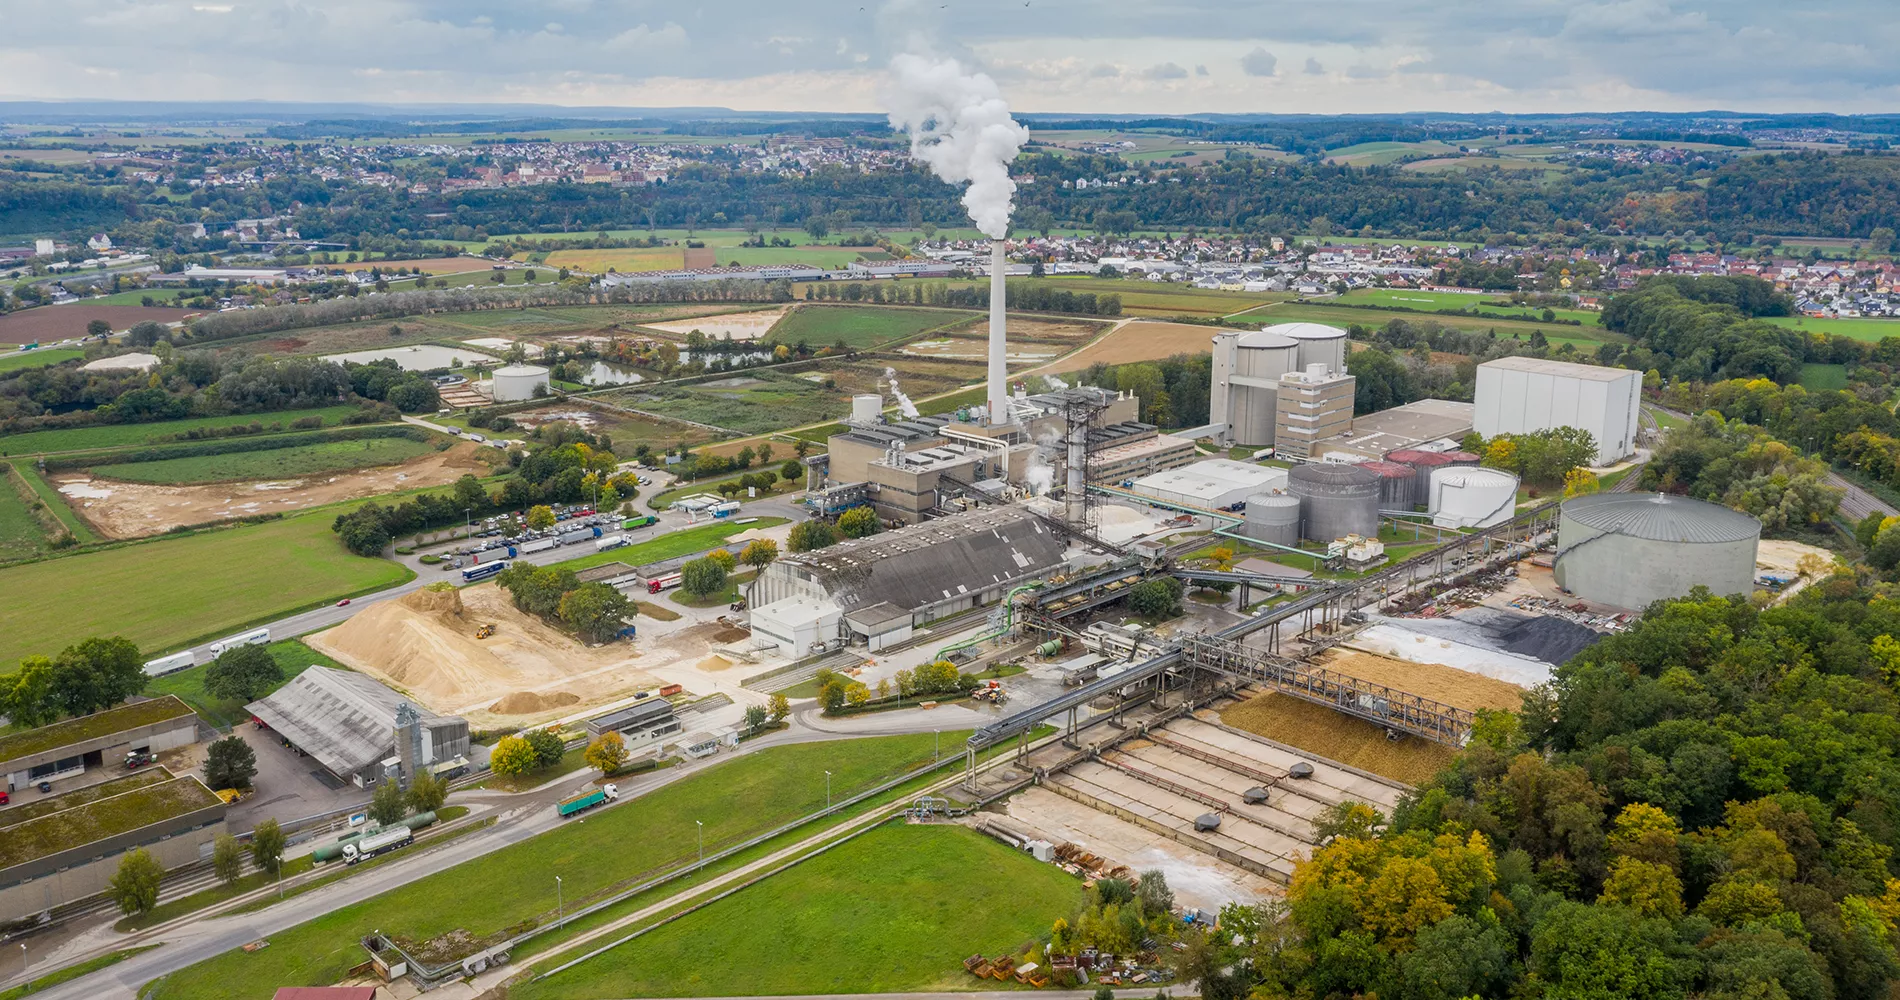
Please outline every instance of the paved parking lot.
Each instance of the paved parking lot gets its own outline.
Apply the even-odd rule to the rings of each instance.
[[[233,731],[248,743],[256,753],[258,773],[254,781],[255,792],[229,810],[228,819],[233,832],[247,831],[267,817],[284,822],[365,803],[370,799],[369,791],[346,784],[341,786],[310,757],[300,756],[286,746],[271,732],[243,722]]]

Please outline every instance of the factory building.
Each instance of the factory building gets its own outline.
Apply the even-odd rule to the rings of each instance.
[[[1474,428],[1486,438],[1566,427],[1580,428],[1591,433],[1597,446],[1596,465],[1611,465],[1634,452],[1638,433],[1642,375],[1636,371],[1536,359],[1512,357],[1486,362],[1476,368]]]
[[[433,715],[412,705],[402,694],[365,675],[355,672],[312,665],[274,693],[245,707],[251,713],[338,778],[362,788],[390,778],[405,782],[424,769],[439,771],[465,765],[471,738],[465,718]]]
[[[1282,375],[1278,389],[1275,431],[1275,455],[1280,458],[1304,462],[1314,454],[1323,440],[1352,431],[1356,380],[1351,376],[1317,363],[1300,372]]]
[[[1223,439],[1231,444],[1249,447],[1279,447],[1278,431],[1282,413],[1279,400],[1285,375],[1307,376],[1317,364],[1327,376],[1345,376],[1347,331],[1317,323],[1286,323],[1251,332],[1222,331],[1214,335],[1209,423],[1223,427]],[[1352,408],[1350,398],[1345,409],[1349,419]],[[1318,438],[1301,438],[1309,444]],[[1311,417],[1313,410],[1299,411]]]
[[[1436,399],[1425,399],[1354,418],[1349,429],[1318,443],[1309,458],[1320,461],[1356,463],[1386,459],[1390,452],[1404,450],[1448,451],[1456,449],[1461,438],[1473,429],[1474,404]]]
[[[1097,480],[1118,481],[1190,463],[1197,452],[1191,440],[1158,433],[1154,425],[1137,422],[1140,401],[1134,396],[1093,387],[1074,387],[1036,395],[1019,394],[1008,401],[1013,421],[999,425],[986,424],[967,412],[910,418],[890,423],[882,422],[878,397],[854,398],[853,417],[846,430],[828,438],[825,479],[829,487],[861,485],[882,519],[918,524],[939,507],[946,489],[943,479],[972,483],[999,480],[1020,484],[1029,481],[1031,467],[1045,465],[1052,482],[1061,482],[1067,471],[1066,451],[1047,443],[1067,436],[1067,406],[1079,400],[1096,409],[1087,433],[1085,454]]]
[[[1669,494],[1606,493],[1581,496],[1563,502],[1553,572],[1556,584],[1588,600],[1629,609],[1643,609],[1655,601],[1679,597],[1700,585],[1722,595],[1752,591],[1761,524],[1756,518],[1724,506]]]
[[[809,552],[785,555],[767,566],[750,590],[754,637],[774,639],[786,655],[805,656],[817,646],[864,643],[872,652],[908,639],[914,628],[955,613],[1000,600],[1015,585],[1047,575],[1064,565],[1067,543],[1052,528],[1021,506],[980,508]]]
[[[92,714],[0,737],[0,773],[5,775],[4,790],[13,794],[46,781],[61,789],[97,780],[100,770],[110,773],[122,767],[128,753],[156,753],[198,742],[200,722],[195,712],[176,696],[168,696],[127,703]]]
[[[1167,504],[1210,510],[1224,509],[1246,501],[1251,496],[1285,489],[1288,470],[1225,459],[1208,459],[1174,469],[1136,479],[1126,487],[1136,494]]]

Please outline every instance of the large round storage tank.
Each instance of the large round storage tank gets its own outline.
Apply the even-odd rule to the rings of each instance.
[[[1381,461],[1355,463],[1380,477],[1380,509],[1410,511],[1418,502],[1415,486],[1415,471],[1412,467],[1398,463]]]
[[[882,408],[881,396],[874,394],[856,394],[852,398],[851,422],[859,424],[878,424]]]
[[[1475,467],[1481,464],[1481,457],[1475,453],[1459,450],[1444,453],[1448,466],[1464,466]]]
[[[1345,368],[1348,332],[1344,329],[1323,324],[1307,322],[1294,322],[1267,327],[1263,332],[1289,338],[1298,342],[1298,361],[1296,370],[1303,370],[1310,364],[1324,364],[1332,372],[1343,372]]]
[[[1278,393],[1273,386],[1283,374],[1299,369],[1298,341],[1266,331],[1254,331],[1233,335],[1231,365],[1222,361],[1221,344],[1225,343],[1225,336],[1216,340],[1216,378],[1223,386],[1214,392],[1213,399],[1227,401],[1223,412],[1213,415],[1214,420],[1228,423],[1230,436],[1235,443],[1250,446],[1273,445]]]
[[[1385,461],[1406,465],[1414,470],[1414,491],[1415,503],[1428,503],[1430,491],[1430,478],[1433,471],[1452,464],[1451,453],[1404,449],[1387,453]]]
[[[535,398],[535,390],[539,387],[545,393],[548,383],[549,370],[544,367],[529,365],[511,365],[496,369],[493,373],[493,396],[495,403],[527,400]]]
[[[1432,471],[1427,506],[1437,526],[1456,528],[1488,527],[1507,520],[1515,513],[1518,479],[1514,475],[1495,469],[1459,466],[1445,466]]]
[[[1699,584],[1722,596],[1753,590],[1760,525],[1757,519],[1725,506],[1667,494],[1608,493],[1582,496],[1565,501],[1561,508],[1557,551],[1553,566],[1555,581],[1584,599],[1625,608],[1641,610],[1654,601],[1680,597]]]
[[[1247,537],[1267,543],[1289,547],[1297,547],[1300,541],[1301,503],[1299,497],[1284,493],[1250,495],[1246,502],[1245,521],[1242,531]]]
[[[1379,526],[1378,516],[1381,479],[1377,474],[1354,465],[1336,464],[1301,464],[1289,470],[1288,491],[1302,500],[1303,538],[1318,541],[1329,541],[1352,534],[1376,538]]]

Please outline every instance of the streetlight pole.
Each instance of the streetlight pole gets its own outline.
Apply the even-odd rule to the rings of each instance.
[[[832,772],[825,770],[826,780],[826,788],[827,802],[826,811],[829,812],[831,808],[831,782]]]
[[[703,863],[703,822],[695,819],[698,848],[698,858],[700,863]]]
[[[940,730],[933,730],[934,747],[933,748],[933,760],[940,759]]]
[[[465,537],[472,537],[472,508],[465,508]]]
[[[32,992],[32,981],[30,975],[27,975],[27,964],[28,960],[27,956],[28,944],[24,940],[20,944],[22,956],[22,975],[26,977],[23,991],[28,993]]]
[[[564,901],[562,881],[562,877],[556,874],[555,879],[557,886],[557,929],[564,925]]]

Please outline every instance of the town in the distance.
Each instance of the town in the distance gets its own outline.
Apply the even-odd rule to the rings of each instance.
[[[1751,105],[1624,67],[1531,90],[1427,90],[1421,101],[1544,110],[1386,113],[1326,100],[1396,101],[1369,42],[1358,65],[1259,28],[1260,45],[1155,36],[1156,66],[1098,62],[1086,92],[1008,54],[1041,8],[942,11],[972,48],[759,39],[760,71],[766,110],[428,98],[308,103],[209,64],[177,93],[103,99],[38,78],[0,116],[0,1000],[577,1000],[1034,994],[1121,1000],[1878,1000],[1900,992],[1900,474],[1900,115],[1861,112],[1899,79],[1832,110],[1761,97],[1775,111],[1614,111],[1601,94],[1672,107]],[[534,35],[590,65],[587,11]],[[535,73],[495,66],[497,93],[555,95]],[[309,45],[346,68],[382,58],[315,32]],[[705,53],[701,21],[638,31]],[[35,20],[41,68],[70,51]],[[1118,52],[1125,11],[1088,30]],[[600,64],[598,79],[685,80]],[[250,25],[246,3],[192,11]]]

